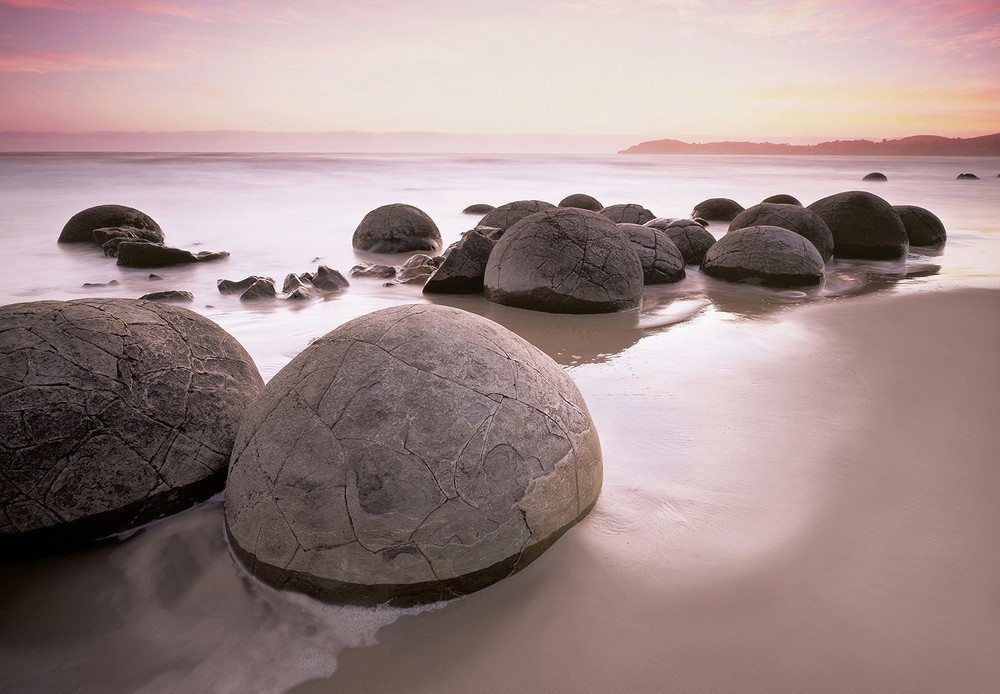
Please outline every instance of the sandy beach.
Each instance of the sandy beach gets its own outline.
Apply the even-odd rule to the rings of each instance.
[[[796,307],[768,319],[734,318],[694,332],[682,324],[626,352],[611,369],[581,367],[573,371],[601,432],[606,470],[604,491],[593,513],[524,572],[436,611],[403,618],[378,632],[378,645],[345,651],[332,679],[305,682],[291,691],[305,692],[994,692],[1000,685],[1000,556],[994,548],[1000,521],[1000,440],[995,431],[1000,394],[1000,291],[986,289],[926,290],[905,295],[883,294]]]

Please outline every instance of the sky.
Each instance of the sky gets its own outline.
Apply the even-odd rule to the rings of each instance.
[[[812,141],[861,137],[875,139],[925,134],[965,137],[1000,132],[1000,2],[996,0],[837,0],[720,1],[716,0],[467,0],[232,2],[207,0],[0,0],[0,131],[124,132],[242,130],[273,132],[353,131],[505,134],[622,135],[638,139]]]

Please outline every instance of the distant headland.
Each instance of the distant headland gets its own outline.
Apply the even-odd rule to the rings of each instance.
[[[668,139],[643,142],[620,151],[625,154],[709,154],[732,155],[749,154],[768,155],[856,155],[919,156],[1000,156],[1000,133],[970,138],[951,138],[928,135],[922,135],[890,140],[875,141],[869,140],[840,140],[824,142],[812,145],[796,145],[766,142],[746,142],[730,141],[699,143],[689,143]]]

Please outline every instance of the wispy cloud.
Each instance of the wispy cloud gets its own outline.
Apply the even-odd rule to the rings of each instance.
[[[151,60],[146,56],[86,53],[25,52],[0,45],[0,73],[33,73],[38,74],[64,72],[75,72],[91,70],[132,69],[139,67],[150,69],[163,69],[169,66],[165,61]]]
[[[172,2],[168,0],[0,0],[0,6],[22,9],[91,14],[101,12],[117,11],[182,18],[207,20],[213,17],[212,6],[196,2]]]

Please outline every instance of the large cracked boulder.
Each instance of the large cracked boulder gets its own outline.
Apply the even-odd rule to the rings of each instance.
[[[602,462],[598,436],[577,386],[551,358],[498,324],[471,313],[436,305],[405,305],[377,311],[344,324],[313,343],[269,382],[239,431],[226,486],[225,519],[233,551],[249,571],[267,583],[337,603],[406,605],[438,601],[475,591],[521,570],[591,510],[602,484]]]
[[[846,191],[823,198],[806,207],[820,216],[830,229],[834,239],[834,255],[839,258],[884,259],[906,258],[909,243],[905,227],[899,215],[887,201],[877,195],[863,191]]]
[[[58,239],[58,243],[84,243],[99,244],[94,235],[95,230],[108,228],[121,227],[151,232],[142,236],[160,244],[165,240],[160,226],[148,215],[134,208],[115,204],[106,204],[85,209],[72,216],[64,226]]]
[[[484,278],[484,294],[489,301],[511,306],[555,313],[607,313],[636,308],[641,304],[643,281],[642,266],[637,253],[615,224],[601,214],[572,208],[556,208],[526,217],[510,228],[497,243],[489,258]]]
[[[394,203],[379,207],[365,215],[355,231],[352,240],[353,247],[359,250],[382,253],[397,253],[415,251],[435,250],[440,248],[442,241],[439,229],[431,217],[417,207],[401,203]]]
[[[833,257],[834,243],[833,235],[826,223],[815,212],[800,206],[778,203],[762,203],[750,207],[737,215],[732,221],[729,227],[729,231],[752,226],[775,226],[791,230],[805,237],[816,247],[825,262]]]
[[[700,264],[709,248],[716,243],[716,238],[702,225],[692,219],[675,219],[663,226],[655,227],[661,229],[671,240],[679,250],[686,264]],[[651,222],[646,225],[651,226]]]
[[[917,246],[937,246],[946,242],[947,234],[943,222],[934,214],[925,208],[913,205],[894,205],[893,208],[897,213],[903,223],[910,245]]]
[[[188,507],[221,490],[239,421],[264,384],[253,362],[239,343],[212,321],[181,307],[148,301],[121,299],[83,299],[12,304],[0,309],[0,561],[49,553],[117,533]]]
[[[486,227],[500,230],[494,237],[499,238],[510,227],[528,215],[541,211],[555,208],[553,204],[539,200],[529,199],[515,201],[504,204],[487,213],[480,221],[477,227]]]
[[[618,227],[625,237],[631,242],[639,257],[642,266],[644,284],[660,284],[677,282],[685,277],[684,259],[678,248],[663,231],[647,226],[622,222]]]
[[[733,282],[744,282],[766,286],[781,287],[803,286],[820,284],[824,277],[824,262],[814,245],[802,236],[784,228],[763,225],[743,228],[728,233],[709,249],[701,265],[702,271],[711,276]]]

